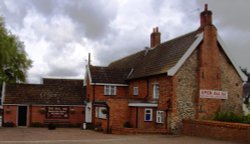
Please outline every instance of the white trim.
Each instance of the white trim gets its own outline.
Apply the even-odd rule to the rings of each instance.
[[[92,112],[94,107],[92,106],[92,102],[88,102],[86,105],[85,110],[85,122],[88,123],[92,123],[92,115],[93,113]]]
[[[172,76],[175,75],[175,74],[180,68],[192,53],[197,47],[202,40],[203,38],[203,32],[197,35],[198,38],[195,41],[190,47],[187,51],[178,62],[175,66],[168,70],[168,76]],[[226,47],[226,46],[220,36],[221,35],[217,35],[217,41],[221,44],[222,48],[224,51],[224,52],[231,62],[239,75],[241,77],[242,81],[247,81],[248,79],[248,78],[240,69],[240,68],[235,61],[230,53]]]
[[[226,55],[229,59],[238,73],[242,80],[243,81],[247,81],[248,79],[248,78],[240,69],[239,65],[237,65],[237,64],[233,58],[231,54],[228,50],[224,42],[220,36],[221,35],[217,35],[217,39],[220,44],[221,44],[222,48],[224,51]]]
[[[117,84],[103,83],[91,83],[91,85],[99,85],[103,86],[107,85],[114,86],[129,86],[126,84]]]
[[[199,34],[195,37],[198,37],[194,42],[188,49],[186,52],[177,63],[175,66],[168,70],[167,74],[169,75],[167,76],[171,76],[175,75],[175,74],[180,68],[189,57],[192,53],[197,47],[199,45],[203,38],[203,32]]]
[[[158,107],[158,104],[150,103],[129,103],[128,106],[135,107]]]
[[[107,96],[115,96],[116,94],[117,89],[116,91],[117,87],[117,86],[105,85],[104,88],[104,95]],[[112,92],[112,90],[113,90],[113,91]]]
[[[153,89],[152,93],[153,91],[152,96],[154,100],[158,100],[160,95],[160,85],[156,83],[154,84],[153,85]]]
[[[165,119],[164,115],[164,111],[160,110],[157,110],[156,113],[156,123],[164,123]],[[161,119],[158,119],[159,118]],[[162,121],[162,119],[163,119],[163,120]]]
[[[90,69],[88,64],[86,67],[88,78],[89,76],[89,83],[92,84],[92,79]]]
[[[151,108],[145,108],[144,111],[144,121],[148,122],[153,121],[153,109]],[[149,114],[150,115],[150,119],[148,120],[146,120],[146,115]],[[150,113],[146,113],[146,111],[150,111]]]
[[[134,86],[133,89],[133,96],[138,96],[139,94],[139,87],[138,86]]]

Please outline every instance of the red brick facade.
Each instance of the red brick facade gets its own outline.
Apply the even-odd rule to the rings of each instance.
[[[213,121],[195,120],[184,120],[183,123],[183,129],[182,133],[186,135],[197,136],[214,138],[224,140],[229,140],[243,142],[249,143],[250,141],[250,126],[247,124],[232,123],[224,122]]]
[[[92,121],[92,124],[100,124],[103,129],[115,133],[130,132],[135,133],[140,131],[149,132],[156,130],[163,132],[179,133],[181,129],[183,119],[202,119],[207,118],[211,119],[217,111],[232,111],[238,113],[242,113],[242,100],[240,99],[242,94],[242,83],[245,79],[238,67],[231,59],[224,46],[219,39],[217,34],[217,30],[212,23],[212,12],[207,10],[207,5],[201,15],[201,25],[198,30],[170,41],[157,45],[152,49],[139,52],[111,63],[108,67],[96,67],[89,64],[87,74],[86,80],[88,103],[93,104],[92,113],[92,117],[95,117]],[[201,98],[200,94],[200,90],[207,90],[227,92],[228,99],[212,98]],[[119,69],[125,69],[132,68],[121,83],[112,83],[112,72],[116,78],[117,76],[114,71]],[[102,119],[96,118],[95,107],[101,103],[102,107],[106,107],[108,112],[106,119]],[[109,85],[116,86],[118,93],[114,96],[104,96],[104,85]],[[157,89],[159,92],[159,98],[155,99],[153,95]],[[98,77],[97,69],[103,75],[108,75],[104,78]],[[95,76],[95,83],[91,82],[91,76]],[[129,122],[130,130],[125,128]],[[145,120],[148,116],[152,120]],[[133,93],[136,89],[138,94]],[[145,109],[149,109],[146,113]]]
[[[60,119],[46,118],[46,106],[27,106],[27,125],[25,126],[32,126],[32,124],[37,123],[39,123],[41,126],[46,125],[47,122],[45,121],[50,121],[52,120],[54,124],[60,123],[63,121],[65,122],[64,126],[79,126],[83,123],[84,119],[84,107],[82,106],[65,106],[69,108],[69,115],[67,119]],[[4,108],[4,123],[9,122],[15,123],[13,124],[16,126],[18,126],[18,105],[5,105]]]

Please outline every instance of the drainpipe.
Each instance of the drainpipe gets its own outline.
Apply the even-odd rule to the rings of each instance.
[[[110,127],[110,108],[107,103],[107,133],[110,134],[112,133],[112,131]]]
[[[147,98],[149,95],[149,79],[147,77]]]
[[[32,122],[32,104],[30,104],[29,107],[29,122],[28,126],[30,126]]]
[[[138,128],[138,117],[139,119],[138,112],[138,107],[136,107],[136,128]]]
[[[6,86],[5,82],[3,82],[2,89],[2,100],[1,105],[3,105],[5,98],[5,90]]]

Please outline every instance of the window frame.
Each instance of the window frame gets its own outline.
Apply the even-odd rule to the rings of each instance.
[[[95,117],[101,119],[107,119],[107,114],[103,114],[102,111],[103,110],[105,109],[106,110],[108,109],[105,107],[96,107],[95,110]]]
[[[145,108],[144,111],[144,121],[147,122],[153,121],[153,109],[151,108]],[[151,116],[150,117],[150,119],[147,119],[147,115]],[[149,113],[146,112],[149,111]]]
[[[153,99],[159,99],[160,91],[160,87],[159,83],[154,83],[153,86],[153,92],[152,96],[153,94]]]
[[[104,88],[104,95],[107,96],[111,96],[116,95],[117,90],[117,86],[111,85],[105,85]]]
[[[156,113],[156,123],[164,123],[165,119],[164,115],[164,111],[160,110],[157,110]]]
[[[139,87],[135,86],[133,88],[133,95],[135,96],[139,95]]]

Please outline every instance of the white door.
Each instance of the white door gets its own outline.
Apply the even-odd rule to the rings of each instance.
[[[92,123],[92,103],[90,102],[86,104],[85,109],[85,122],[88,123]]]

